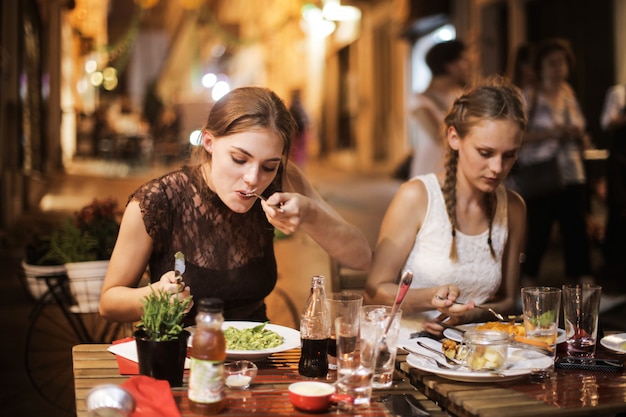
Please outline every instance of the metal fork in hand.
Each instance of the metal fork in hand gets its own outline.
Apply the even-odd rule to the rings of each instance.
[[[269,204],[268,202],[268,205],[276,208],[279,212],[283,212],[283,207],[282,209],[283,204],[282,201],[281,203],[275,204]],[[267,198],[264,196],[260,194],[254,193],[249,193],[248,196],[254,196],[266,202],[267,202]]]
[[[509,316],[506,318],[501,314],[492,309],[492,308],[480,305],[475,305],[474,307],[476,308],[483,309],[487,310],[493,314],[498,320],[503,321],[508,321],[509,319],[514,320],[515,316]],[[439,300],[445,300],[447,299],[439,296],[440,295],[435,295],[435,298]],[[464,305],[465,304],[457,301],[453,301],[454,304],[460,305]]]

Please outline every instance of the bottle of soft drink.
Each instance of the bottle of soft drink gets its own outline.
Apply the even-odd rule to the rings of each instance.
[[[299,364],[299,371],[300,375],[308,377],[326,377],[328,370],[328,346],[330,335],[330,318],[329,311],[325,294],[325,278],[322,276],[314,276],[312,279],[311,291],[306,304],[301,320],[300,333],[302,346]]]
[[[198,312],[196,318],[196,328],[192,338],[192,345],[190,353],[191,361],[188,396],[191,410],[196,414],[203,415],[212,415],[221,412],[224,407],[225,400],[224,391],[224,362],[226,358],[226,341],[222,330],[223,316],[223,304],[222,300],[214,298],[199,299]]]

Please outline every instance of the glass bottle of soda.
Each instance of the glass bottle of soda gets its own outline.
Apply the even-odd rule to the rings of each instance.
[[[306,304],[301,320],[300,333],[302,346],[299,364],[299,374],[306,377],[326,377],[328,370],[328,346],[330,335],[330,318],[325,293],[325,278],[322,276],[314,276],[312,279],[311,291]]]
[[[192,346],[190,352],[191,362],[188,395],[191,410],[196,414],[203,415],[212,415],[221,412],[224,407],[225,400],[224,391],[224,362],[226,358],[226,343],[222,328],[223,320],[223,301],[215,298],[205,298],[199,300],[196,318],[196,328],[192,338]]]

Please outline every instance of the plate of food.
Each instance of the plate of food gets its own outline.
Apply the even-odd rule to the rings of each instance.
[[[444,378],[465,382],[501,382],[513,380],[529,374],[534,371],[546,369],[553,364],[553,360],[548,356],[533,350],[509,347],[503,368],[495,372],[473,371],[463,365],[450,369],[444,369],[437,366],[434,360],[441,360],[441,356],[420,346],[415,341],[419,341],[443,353],[442,343],[426,337],[420,337],[399,342],[399,346],[408,351],[418,352],[420,356],[409,353],[406,360],[409,365],[420,370],[432,373]]]
[[[488,322],[484,323],[472,323],[455,326],[458,329],[463,331],[472,330],[497,330],[504,331],[510,334],[525,337],[525,329],[523,323]],[[463,334],[460,332],[450,328],[446,328],[443,332],[444,337],[460,343],[463,338]],[[559,328],[557,334],[557,344],[565,342],[566,338],[565,330]]]
[[[601,345],[611,350],[621,353],[626,353],[626,333],[620,333],[618,334],[614,334],[603,337],[600,341]]]
[[[259,360],[267,357],[272,354],[300,347],[300,334],[297,330],[275,324],[244,321],[225,321],[222,326],[226,340],[226,350],[227,358],[235,360],[243,359],[254,360]],[[196,325],[185,328],[193,335]],[[189,338],[190,347],[193,339]]]

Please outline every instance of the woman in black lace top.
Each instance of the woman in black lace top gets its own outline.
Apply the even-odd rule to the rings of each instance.
[[[202,133],[202,146],[198,146],[191,165],[144,184],[130,196],[104,283],[100,303],[100,314],[113,321],[134,321],[140,319],[142,300],[150,291],[149,286],[137,287],[144,270],[149,266],[152,287],[170,292],[184,298],[193,295],[195,299],[209,296],[221,298],[225,304],[225,319],[267,321],[264,299],[276,285],[277,269],[273,246],[274,228],[289,235],[300,228],[307,233],[338,262],[353,269],[368,269],[371,259],[371,251],[365,236],[355,227],[347,223],[317,194],[301,172],[287,158],[295,124],[282,100],[270,90],[256,87],[245,87],[233,90],[214,104]],[[174,281],[174,254],[179,251],[185,254],[186,264],[182,287]],[[250,193],[262,194],[268,201],[261,201]],[[191,323],[195,315],[193,311],[187,316]]]

